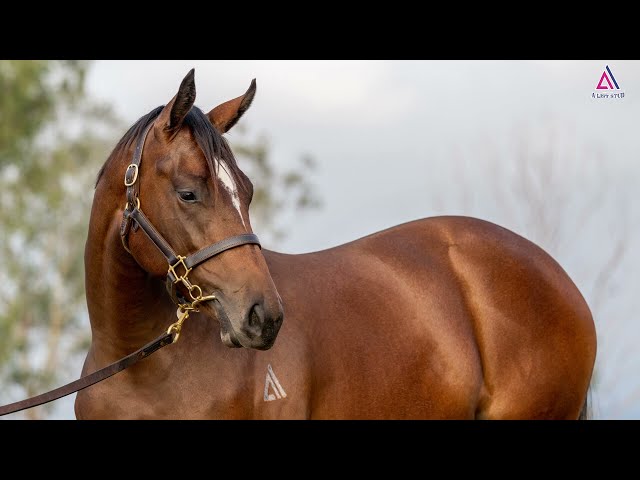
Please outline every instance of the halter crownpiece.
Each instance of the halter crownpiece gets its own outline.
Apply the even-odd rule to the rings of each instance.
[[[127,203],[124,209],[120,233],[121,238],[124,248],[131,254],[128,244],[128,234],[132,226],[136,231],[139,226],[164,256],[168,263],[168,268],[166,280],[166,288],[171,298],[178,307],[177,313],[179,320],[170,326],[167,333],[174,333],[174,343],[178,339],[182,324],[188,317],[190,311],[198,311],[198,305],[203,302],[216,299],[215,295],[203,296],[202,289],[189,281],[188,275],[195,267],[214,256],[218,255],[227,250],[247,244],[255,244],[261,246],[258,237],[254,234],[243,234],[226,238],[186,256],[178,255],[141,210],[139,194],[139,176],[144,144],[153,123],[152,121],[145,129],[138,139],[131,164],[125,170],[124,184],[126,188]],[[190,300],[184,298],[176,288],[180,282],[189,292]]]

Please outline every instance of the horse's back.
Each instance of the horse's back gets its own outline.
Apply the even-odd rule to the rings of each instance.
[[[352,418],[367,417],[577,417],[589,383],[595,355],[595,334],[590,312],[578,290],[558,264],[537,246],[516,234],[491,223],[467,217],[435,217],[404,224],[331,249],[304,255],[286,255],[264,252],[284,303],[286,316],[281,341],[289,334],[308,344],[308,356],[313,359],[308,366],[312,394],[311,416]]]

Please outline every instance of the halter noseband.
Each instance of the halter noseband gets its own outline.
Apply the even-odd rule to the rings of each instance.
[[[124,248],[131,254],[128,245],[128,234],[133,224],[134,232],[140,226],[147,236],[165,257],[169,265],[166,280],[166,288],[171,298],[178,307],[177,313],[179,320],[170,326],[167,333],[175,333],[173,341],[177,341],[182,324],[188,317],[190,311],[198,311],[197,304],[216,299],[215,295],[203,296],[201,288],[188,280],[189,273],[197,266],[210,258],[230,249],[247,244],[261,245],[256,234],[243,234],[226,238],[187,256],[177,255],[175,252],[142,211],[140,206],[138,177],[144,144],[153,123],[152,121],[140,136],[138,140],[131,164],[126,169],[124,181],[126,188],[127,201],[123,214],[123,220],[121,225],[120,234]],[[176,287],[178,283],[182,283],[189,291],[190,301],[186,299],[178,292]]]

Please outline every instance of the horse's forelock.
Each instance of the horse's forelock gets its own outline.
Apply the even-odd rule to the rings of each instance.
[[[230,174],[234,176],[237,182],[244,190],[246,187],[232,151],[227,142],[211,123],[207,116],[198,108],[194,106],[185,117],[183,125],[190,129],[198,146],[204,154],[211,175],[214,181],[217,177],[218,160],[222,160],[231,170]],[[96,188],[101,179],[107,166],[124,154],[143,132],[146,127],[158,117],[164,106],[159,106],[136,121],[128,130],[118,142],[98,173],[95,184]]]

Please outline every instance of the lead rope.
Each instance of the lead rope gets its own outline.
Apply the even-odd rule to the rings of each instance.
[[[165,332],[156,339],[141,348],[121,359],[86,376],[50,391],[24,400],[5,405],[0,407],[0,416],[2,416],[44,404],[58,399],[91,386],[106,379],[146,358],[160,349],[175,342],[174,333]]]

